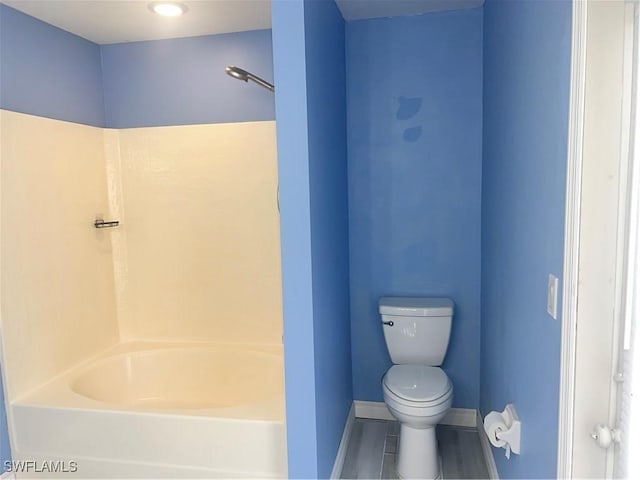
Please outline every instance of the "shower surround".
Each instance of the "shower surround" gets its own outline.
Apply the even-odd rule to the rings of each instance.
[[[2,110],[0,116],[2,131],[1,161],[2,363],[14,460],[77,460],[78,477],[173,476],[236,477],[241,476],[286,477],[279,224],[276,199],[277,177],[274,121],[112,130]],[[99,217],[121,221],[116,229],[95,229],[92,222]]]

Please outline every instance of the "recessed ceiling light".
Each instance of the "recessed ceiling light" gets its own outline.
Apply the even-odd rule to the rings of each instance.
[[[149,9],[155,13],[162,16],[172,17],[176,17],[181,15],[187,12],[187,7],[183,4],[172,2],[154,2],[149,4]]]

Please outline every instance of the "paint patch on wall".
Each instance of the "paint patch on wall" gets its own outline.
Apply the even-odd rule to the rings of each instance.
[[[409,142],[413,143],[418,141],[422,135],[423,131],[422,126],[416,126],[418,127],[413,127],[405,129],[403,134],[403,138],[405,142]]]
[[[408,120],[412,118],[417,115],[420,111],[422,106],[422,98],[418,97],[414,98],[407,98],[402,96],[398,98],[398,108],[396,114],[396,119],[401,120]]]

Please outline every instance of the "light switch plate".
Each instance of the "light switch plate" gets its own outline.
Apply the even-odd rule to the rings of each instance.
[[[557,308],[558,286],[558,278],[552,274],[549,274],[548,280],[547,301],[547,312],[553,319],[557,319]]]

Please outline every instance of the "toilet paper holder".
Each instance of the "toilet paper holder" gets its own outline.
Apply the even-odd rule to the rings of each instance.
[[[484,422],[485,431],[487,434],[492,445],[506,449],[505,457],[509,458],[511,453],[520,454],[521,423],[515,409],[514,404],[508,404],[505,408],[503,412],[491,412],[485,417]]]

